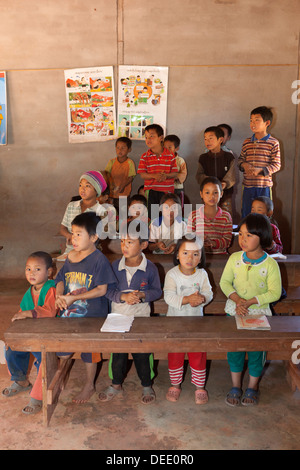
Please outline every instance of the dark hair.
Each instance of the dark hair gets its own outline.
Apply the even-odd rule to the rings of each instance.
[[[168,141],[172,142],[175,146],[175,148],[178,148],[180,145],[180,138],[176,135],[172,134],[174,135],[169,134],[171,135],[167,135],[164,139],[164,142]]]
[[[232,127],[230,125],[223,123],[224,124],[220,124],[216,127],[224,128],[227,129],[228,133],[228,136],[231,136],[232,134]]]
[[[269,197],[265,196],[257,196],[259,197],[255,197],[252,201],[252,204],[254,201],[258,201],[261,202],[265,204],[267,209],[267,212],[273,212],[274,208],[274,206],[273,202]]]
[[[200,268],[205,268],[206,263],[206,259],[204,245],[205,244],[201,243],[201,239],[194,234],[190,233],[185,235],[179,240],[177,242],[173,256],[173,262],[175,266],[179,265],[178,254],[179,250],[183,243],[198,242],[201,247],[202,245],[201,252],[201,258],[199,263],[197,267]]]
[[[224,132],[220,127],[216,126],[211,126],[207,128],[206,128],[204,132],[204,134],[210,132],[214,133],[215,135],[218,139],[222,137],[224,137]]]
[[[213,176],[208,176],[210,177],[207,177],[201,182],[200,187],[200,191],[202,192],[205,185],[211,183],[219,186],[221,193],[223,192],[222,184],[221,183],[219,179]]]
[[[118,142],[122,142],[122,143],[126,144],[127,148],[130,149],[131,149],[132,146],[132,142],[130,138],[126,137],[120,137],[116,140],[116,144],[115,144],[116,146]]]
[[[140,243],[144,242],[148,242],[149,236],[149,229],[146,223],[145,223],[138,218],[137,218],[130,221],[124,221],[121,225],[119,231],[119,237],[121,238],[122,236],[129,235],[129,237],[135,239],[135,238],[139,239]]]
[[[262,214],[250,213],[239,223],[238,230],[240,231],[241,226],[245,224],[247,228],[248,232],[259,237],[260,239],[260,244],[263,250],[264,250],[271,246],[273,238],[272,235],[272,231],[271,226],[269,220],[266,216]]]
[[[270,108],[265,106],[261,106],[256,108],[251,111],[250,116],[251,118],[251,115],[260,114],[264,122],[270,120],[270,124],[271,124],[273,119],[273,115],[272,108]]]
[[[91,211],[89,212],[85,212],[78,215],[74,218],[71,225],[75,225],[79,227],[82,227],[88,232],[89,236],[96,235],[99,230],[97,230],[97,226],[101,221],[99,217],[100,216],[97,216],[95,212]],[[102,231],[101,229],[100,232]]]
[[[47,269],[51,268],[53,265],[53,261],[51,256],[47,252],[41,251],[37,251],[28,256],[28,258],[26,259],[33,258],[39,258],[43,260],[45,262],[46,268]]]
[[[160,205],[164,204],[166,201],[170,199],[174,201],[173,202],[180,205],[181,207],[181,202],[180,198],[177,194],[173,193],[166,193],[161,197],[160,201]]]
[[[164,135],[164,131],[162,127],[158,124],[151,124],[145,127],[145,132],[147,131],[154,130],[156,132],[158,137],[162,136]]]
[[[141,203],[147,207],[147,200],[145,196],[138,194],[136,194],[132,196],[131,197],[129,201],[129,206],[131,205],[133,201],[136,201]]]

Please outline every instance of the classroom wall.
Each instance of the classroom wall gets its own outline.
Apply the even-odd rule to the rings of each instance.
[[[271,132],[281,142],[282,158],[282,169],[274,178],[275,216],[280,226],[286,253],[291,249],[292,219],[298,223],[292,213],[293,181],[297,130],[296,126],[297,106],[291,102],[292,82],[298,78],[298,46],[299,42],[298,21],[300,9],[298,0],[288,2],[260,0],[247,1],[241,0],[164,0],[120,0],[112,2],[97,0],[86,3],[76,0],[42,2],[34,0],[8,2],[0,0],[1,70],[7,71],[8,102],[8,146],[0,146],[0,208],[1,224],[0,245],[5,246],[0,253],[1,277],[22,276],[25,259],[30,252],[41,249],[50,252],[60,247],[59,239],[55,238],[66,206],[72,196],[76,194],[80,175],[88,169],[104,169],[108,160],[114,156],[114,142],[74,144],[68,143],[64,72],[67,68],[113,65],[117,77],[117,64],[169,66],[167,132],[179,134],[182,142],[180,153],[187,161],[189,174],[185,185],[188,198],[193,205],[199,202],[199,189],[195,179],[198,157],[204,150],[203,131],[207,126],[227,122],[234,128],[230,147],[238,156],[244,139],[250,135],[249,122],[249,111],[259,105],[273,106],[275,116]],[[141,155],[145,150],[144,143],[135,141],[131,155],[137,166]],[[235,223],[240,218],[241,177],[239,176],[235,201]],[[134,183],[134,190],[143,183],[138,176]],[[299,204],[295,211],[299,215]],[[300,250],[298,241],[295,249]]]

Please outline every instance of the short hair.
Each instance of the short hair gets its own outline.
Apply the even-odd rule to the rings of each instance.
[[[51,268],[53,266],[53,262],[52,258],[49,253],[42,251],[38,251],[29,255],[27,259],[32,258],[39,258],[43,260],[45,262],[46,268],[47,269]]]
[[[179,265],[179,261],[177,257],[178,255],[179,250],[183,243],[187,243],[194,242],[198,243],[201,247],[201,259],[198,265],[196,266],[199,268],[205,268],[206,263],[206,259],[204,245],[201,241],[202,240],[193,233],[188,233],[190,234],[185,235],[180,239],[177,242],[174,253],[173,254],[173,262],[175,266]]]
[[[251,111],[250,116],[253,115],[257,114],[261,115],[262,118],[264,122],[268,121],[269,120],[271,125],[273,119],[273,115],[272,108],[270,108],[265,106],[261,106],[256,108]]]
[[[204,134],[210,132],[214,133],[215,135],[218,139],[222,137],[224,137],[224,132],[220,127],[216,126],[211,126],[207,128],[206,128],[204,132]]]
[[[145,196],[138,194],[136,194],[132,196],[131,197],[129,201],[129,206],[131,205],[133,201],[136,201],[141,203],[147,207],[147,200]]]
[[[220,124],[216,127],[224,128],[227,129],[229,137],[230,136],[232,135],[232,127],[230,125],[223,123],[224,124]]]
[[[116,144],[115,144],[116,146],[118,142],[120,142],[124,143],[127,147],[129,149],[131,149],[132,145],[132,142],[130,138],[126,137],[122,136],[124,137],[120,137],[116,140]]]
[[[164,138],[164,142],[168,141],[172,142],[175,146],[175,148],[178,148],[180,145],[180,139],[177,135],[171,134],[169,135],[168,135]]]
[[[166,201],[170,199],[174,201],[174,203],[176,203],[180,205],[181,207],[181,202],[180,198],[177,194],[173,193],[166,193],[161,197],[160,201],[160,205],[164,204]]]
[[[98,235],[97,226],[101,221],[99,216],[97,216],[95,212],[91,211],[87,212],[85,212],[78,215],[74,218],[71,225],[75,225],[79,227],[82,227],[88,232],[89,236]]]
[[[207,184],[211,183],[217,185],[220,189],[221,193],[223,192],[223,188],[221,183],[219,179],[213,176],[208,176],[210,177],[207,177],[201,182],[200,187],[200,191],[203,191],[204,186]]]
[[[273,212],[274,208],[274,206],[273,202],[269,197],[265,196],[257,196],[259,197],[255,197],[252,201],[252,204],[254,201],[258,201],[264,203],[266,206],[268,214],[269,212]]]
[[[246,225],[248,232],[259,237],[261,246],[263,250],[264,250],[271,246],[273,238],[272,235],[272,229],[269,220],[266,216],[262,214],[250,213],[244,218],[243,218],[238,227],[239,232],[242,225]]]
[[[162,127],[158,124],[151,124],[145,127],[145,132],[148,131],[153,130],[157,133],[158,137],[162,136],[164,135],[164,131]]]

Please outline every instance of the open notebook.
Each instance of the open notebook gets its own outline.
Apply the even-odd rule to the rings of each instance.
[[[116,313],[110,313],[106,318],[100,331],[103,332],[129,332],[134,319],[134,316],[129,316]]]
[[[239,315],[235,315],[236,323],[237,325],[237,329],[261,330],[270,330],[271,328],[268,320],[266,316],[264,315],[247,315],[243,316]]]

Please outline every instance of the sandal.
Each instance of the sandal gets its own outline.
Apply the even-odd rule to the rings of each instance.
[[[108,386],[104,392],[100,392],[98,396],[99,400],[103,402],[106,402],[111,400],[116,396],[120,394],[123,394],[123,389],[116,389],[112,385]]]
[[[171,402],[177,402],[181,393],[181,388],[177,388],[172,386],[168,389],[168,391],[166,395],[166,399]]]
[[[258,404],[259,398],[259,392],[260,391],[249,388],[247,388],[241,402],[243,406],[253,406]],[[245,399],[252,400],[249,402],[245,402]]]
[[[30,384],[27,386],[22,386],[17,383],[18,382],[13,382],[13,383],[11,386],[7,387],[2,391],[2,395],[6,397],[11,397],[16,395],[21,392],[24,392],[31,389],[32,388],[32,384],[28,383]],[[9,393],[4,393],[7,391]]]
[[[234,407],[235,406],[239,406],[241,402],[242,390],[241,388],[236,387],[232,387],[230,391],[229,391],[225,400],[225,403],[230,406]],[[233,403],[229,401],[228,401],[229,399],[237,401],[235,402],[237,403]]]
[[[206,390],[202,389],[197,389],[195,392],[195,403],[198,404],[206,404],[208,401],[208,394]]]
[[[32,415],[37,413],[41,411],[42,409],[42,400],[38,400],[33,398],[31,398],[29,404],[25,406],[22,410],[23,413],[27,415]]]
[[[147,387],[143,387],[143,392],[141,401],[142,403],[147,405],[155,401],[155,393],[151,386]]]

